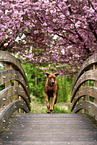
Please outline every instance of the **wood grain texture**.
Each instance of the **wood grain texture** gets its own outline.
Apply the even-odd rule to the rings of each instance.
[[[24,100],[30,111],[30,107],[28,106],[30,106],[30,102],[28,97],[25,92],[23,88],[15,86],[10,86],[12,87],[8,87],[4,89],[1,91],[0,92],[0,107],[4,105],[6,103],[7,99],[9,99],[16,95],[21,96]]]
[[[1,144],[7,145],[97,145],[97,129],[96,124],[88,115],[82,114],[61,114],[38,114],[24,113],[26,114],[17,115],[17,117],[13,118],[11,123],[8,126],[6,131],[2,132],[1,137],[0,135],[1,140]]]
[[[80,77],[76,83],[76,84],[72,92],[72,96],[71,101],[71,103],[73,99],[80,86],[87,81],[91,80],[96,81],[97,81],[97,70],[90,70],[86,72],[81,76]]]
[[[77,92],[72,102],[72,110],[71,108],[72,112],[76,104],[79,100],[80,99],[84,96],[90,96],[96,99],[97,99],[97,87],[93,87],[87,86],[88,87],[81,88],[80,91]]]
[[[19,82],[22,86],[26,92],[29,97],[30,91],[29,93],[28,84],[27,86],[26,82],[22,76],[18,71],[11,69],[7,70],[1,70],[0,73],[0,85],[4,84],[4,83],[9,81],[10,80],[15,80]],[[30,96],[29,99],[30,101]]]
[[[89,101],[84,101],[79,103],[78,103],[75,108],[74,111],[74,113],[76,113],[80,111],[78,110],[85,109],[89,111],[91,115],[97,116],[97,104]]]
[[[30,104],[31,101],[30,96],[30,90],[29,86],[28,81],[25,74],[23,69],[19,61],[13,56],[7,52],[1,51],[0,52],[0,62],[4,62],[3,63],[5,66],[5,70],[0,70],[0,85],[2,89],[1,91],[0,89],[0,112],[1,110],[0,117],[0,132],[4,126],[5,128],[5,126],[9,120],[9,119],[14,112],[18,112],[17,110],[21,109],[28,113],[31,109]],[[19,100],[20,96],[23,99]],[[5,89],[4,87],[5,85]]]
[[[13,69],[19,71],[17,72],[21,72],[19,73],[24,77],[24,81],[25,80],[29,90],[30,92],[29,84],[27,78],[23,69],[21,65],[21,64],[18,59],[17,59],[12,55],[9,53],[4,51],[0,51],[0,62],[11,64],[11,65]]]
[[[93,67],[94,64],[97,64],[97,53],[91,56],[87,59],[86,58],[86,62],[85,60],[83,64],[81,67],[81,68],[78,73],[75,79],[73,84],[72,89],[73,91],[75,84],[76,86],[76,83],[79,78],[84,72],[85,71],[89,70],[92,66]]]
[[[20,108],[24,110],[25,112],[29,112],[29,110],[26,105],[25,105],[23,101],[18,101],[20,100],[16,101],[15,101],[11,103],[1,112],[0,117],[0,132],[4,126],[7,125],[9,119],[14,112]]]
[[[95,118],[96,120],[97,118],[97,53],[93,55],[86,60],[83,64],[81,68],[78,73],[77,77],[75,79],[72,89],[72,95],[71,100],[72,104],[71,111],[75,112],[76,113],[80,111],[80,110],[84,110],[84,113],[92,114]]]

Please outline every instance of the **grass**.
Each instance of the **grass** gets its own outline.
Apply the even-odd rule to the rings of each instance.
[[[55,113],[71,113],[71,111],[69,110],[64,110],[66,109],[59,107],[61,106],[56,106],[55,104],[54,109]],[[42,108],[41,114],[42,113],[47,113],[47,109]]]
[[[64,106],[56,106],[54,107],[55,113],[70,113],[72,112],[68,109],[66,109],[65,103]],[[61,107],[62,107],[62,108],[61,109]]]
[[[46,102],[45,104],[41,104],[37,101],[35,97],[33,95],[31,105],[31,113],[47,113],[47,111]],[[57,103],[54,107],[55,114],[56,113],[71,113],[70,108],[70,103],[66,103],[62,102],[63,103]]]

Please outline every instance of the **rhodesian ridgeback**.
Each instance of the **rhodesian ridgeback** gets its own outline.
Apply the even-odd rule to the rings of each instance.
[[[58,88],[58,84],[56,80],[56,77],[60,74],[58,73],[51,74],[47,72],[44,72],[44,74],[46,74],[48,78],[47,79],[45,86],[45,93],[46,101],[46,105],[48,109],[47,113],[48,112],[49,114],[52,110],[52,113],[54,113],[54,104],[56,104],[57,98]],[[50,108],[50,102],[49,104],[50,98],[51,97],[53,97],[53,100],[51,106]]]

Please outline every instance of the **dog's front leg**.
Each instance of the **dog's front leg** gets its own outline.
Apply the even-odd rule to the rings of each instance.
[[[48,111],[46,112],[50,113],[50,109],[49,111],[50,107],[50,105],[47,93],[45,93],[46,101],[46,105],[48,109]]]
[[[53,102],[52,102],[50,110],[53,112],[54,112],[54,105],[56,101],[56,93],[54,93],[53,96]]]

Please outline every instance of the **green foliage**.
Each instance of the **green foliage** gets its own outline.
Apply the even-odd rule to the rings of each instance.
[[[29,81],[29,85],[31,90],[32,95],[36,96],[38,100],[39,101],[41,102],[39,103],[44,103],[45,99],[45,91],[44,93],[45,87],[46,77],[47,76],[43,75],[43,71],[37,66],[34,66],[30,64],[25,64],[27,65],[23,65],[24,71],[26,72],[28,81]]]
[[[43,73],[42,69],[40,67],[29,64],[25,64],[27,65],[23,65],[24,71],[26,72],[29,83],[29,84],[31,91],[32,95],[36,97],[39,103],[45,103],[45,83],[47,79],[47,78]],[[57,81],[59,85],[58,97],[57,102],[57,103],[62,102],[70,102],[71,94],[71,90],[73,79],[74,78],[69,79],[69,77],[65,76],[59,76],[57,77]],[[47,71],[49,71],[49,69],[47,66]]]
[[[89,82],[89,86],[94,86],[94,81],[90,80]]]
[[[68,76],[59,76],[58,78],[57,76],[57,81],[59,85],[58,98],[58,102],[70,102],[71,96],[71,90],[73,82],[73,78],[71,78],[70,80]]]
[[[94,102],[94,98],[90,96],[89,95],[89,100],[92,102]]]

